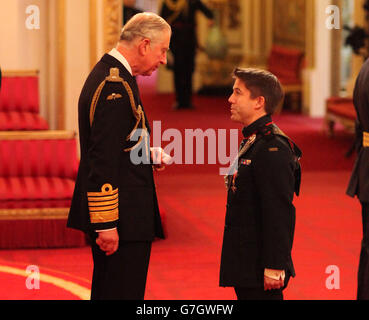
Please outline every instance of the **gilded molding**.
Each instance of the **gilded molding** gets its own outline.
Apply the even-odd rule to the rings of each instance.
[[[0,140],[48,140],[69,139],[73,139],[76,137],[76,133],[74,131],[58,130],[47,130],[43,131],[0,131]]]
[[[103,16],[104,35],[103,40],[104,38],[104,49],[106,53],[116,46],[119,39],[123,23],[123,19],[122,15],[123,7],[122,0],[104,0],[103,5],[103,10],[104,18]]]
[[[306,18],[307,3],[311,0],[296,0],[292,1],[286,0],[274,0],[274,15],[273,19],[274,37],[274,43],[290,47],[294,47],[305,51],[306,43],[306,33],[307,25],[311,23]]]
[[[56,10],[57,18],[57,32],[56,36],[57,42],[57,88],[58,86],[57,95],[57,103],[56,110],[58,110],[57,115],[57,129],[65,129],[65,73],[66,67],[65,63],[66,59],[66,32],[65,28],[66,18],[66,7],[65,0],[57,0],[57,6]]]
[[[34,76],[38,76],[39,74],[39,70],[3,70],[2,72],[2,76],[5,77],[19,77]]]
[[[67,219],[69,211],[69,207],[67,208],[28,208],[6,209],[0,209],[0,220],[33,220],[56,219]]]
[[[307,69],[314,69],[315,65],[315,27],[316,29],[315,23],[316,17],[315,19],[315,14],[316,0],[307,0],[306,3],[306,25],[310,27],[306,27],[306,45],[305,43],[306,51],[306,65]]]
[[[331,42],[331,96],[339,96],[341,88],[341,57],[342,35],[342,28],[336,30],[336,29],[331,30],[332,35]],[[332,5],[336,5],[337,7],[342,8],[342,0],[332,0]]]
[[[89,30],[90,48],[90,52],[89,56],[90,60],[90,68],[92,69],[95,64],[96,64],[97,60],[97,8],[97,4],[96,0],[90,0],[90,4],[89,23]]]

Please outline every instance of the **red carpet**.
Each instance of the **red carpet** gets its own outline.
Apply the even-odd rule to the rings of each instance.
[[[0,300],[74,300],[89,299],[90,293],[90,281],[78,275],[61,271],[65,267],[64,260],[68,258],[68,251],[59,250],[30,250],[4,251],[7,253],[16,252],[16,258],[4,260],[0,259],[0,280],[2,285],[0,292]],[[58,261],[52,270],[49,266],[53,266],[53,255],[58,254]],[[75,263],[76,253],[73,249],[69,254],[74,256],[69,261]],[[22,261],[22,253],[26,256],[25,261],[30,260],[27,262],[20,262],[14,263],[9,260]],[[85,249],[81,249],[78,256],[82,253]],[[73,270],[77,271],[74,265]],[[45,260],[44,264],[41,260]]]
[[[296,199],[297,217],[293,256],[297,275],[285,292],[285,298],[294,300],[327,299],[355,299],[357,269],[361,236],[361,220],[359,202],[344,195],[354,158],[346,159],[344,155],[351,143],[351,136],[339,130],[335,139],[328,139],[322,131],[323,119],[313,119],[303,116],[286,113],[274,118],[275,122],[300,146],[304,154],[302,159],[303,175],[301,197]],[[162,172],[156,174],[156,179],[160,206],[165,210],[168,239],[154,243],[148,277],[146,299],[158,300],[163,299],[236,299],[232,289],[218,287],[218,277],[226,198],[223,177],[218,175],[218,165],[172,165]],[[73,282],[83,288],[89,289],[92,265],[89,247],[76,249],[4,250],[0,252],[0,299],[77,299],[81,297],[63,288],[63,284],[55,285],[55,278],[67,280],[67,289]],[[155,95],[150,82],[146,82],[141,96],[150,120],[162,120],[162,129],[175,128],[180,130],[201,128],[228,129],[241,127],[229,121],[229,107],[226,98],[204,97],[195,97],[196,110],[176,111],[171,110],[172,95]],[[39,290],[30,291],[25,286],[25,276],[11,274],[1,266],[14,266],[24,270],[30,264],[39,266],[41,274],[54,276],[41,281]],[[326,286],[326,268],[331,265],[338,266],[340,273],[340,289],[330,291]]]

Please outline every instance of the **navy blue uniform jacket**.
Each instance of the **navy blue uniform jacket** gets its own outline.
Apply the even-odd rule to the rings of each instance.
[[[266,268],[270,269],[285,270],[289,276],[296,276],[291,255],[295,224],[295,208],[293,204],[294,193],[299,193],[301,169],[298,160],[302,152],[273,124],[270,116],[264,116],[242,130],[245,138],[241,146],[245,144],[250,139],[251,143],[248,150],[240,156],[236,164],[237,172],[233,176],[229,175],[229,185],[220,272],[220,286],[245,287],[263,287],[264,272]]]
[[[357,78],[353,96],[355,109],[357,114],[356,127],[356,146],[357,156],[349,184],[347,190],[347,194],[353,197],[356,195],[361,202],[369,203],[369,89],[369,59],[367,59],[362,68]],[[367,146],[363,144],[365,132],[366,138],[365,138]]]
[[[139,92],[135,79],[120,62],[109,54],[105,54],[96,65],[86,80],[80,96],[78,109],[81,156],[78,174],[68,220],[68,226],[88,233],[103,229],[117,227],[121,241],[150,241],[157,237],[163,237],[163,233],[158,206],[152,167],[150,163],[134,164],[130,158],[130,153],[124,150],[138,143],[126,140],[136,125],[141,128],[145,125],[150,132],[149,124],[146,118],[138,123],[132,110],[132,102],[137,107],[142,104],[140,100]],[[128,85],[129,90],[120,82],[106,82],[102,89],[94,111],[91,125],[91,106],[94,95],[99,86],[109,75],[112,68],[118,68],[119,76]]]

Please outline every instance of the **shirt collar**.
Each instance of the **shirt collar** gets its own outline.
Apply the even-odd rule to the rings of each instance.
[[[131,75],[132,75],[132,70],[128,62],[122,54],[115,48],[114,48],[109,52],[109,56],[110,55],[117,59],[118,61],[122,63],[124,67],[128,70]]]
[[[246,127],[243,128],[242,132],[245,138],[247,138],[254,134],[254,133],[258,132],[260,128],[272,123],[272,119],[270,115],[265,115],[255,121],[251,124]]]

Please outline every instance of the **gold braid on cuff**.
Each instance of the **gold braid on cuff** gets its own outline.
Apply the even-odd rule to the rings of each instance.
[[[363,147],[369,147],[369,132],[363,132]]]
[[[101,189],[101,192],[87,192],[90,217],[91,223],[103,223],[110,222],[118,220],[119,216],[118,203],[118,189],[114,189],[110,184],[104,184]]]

